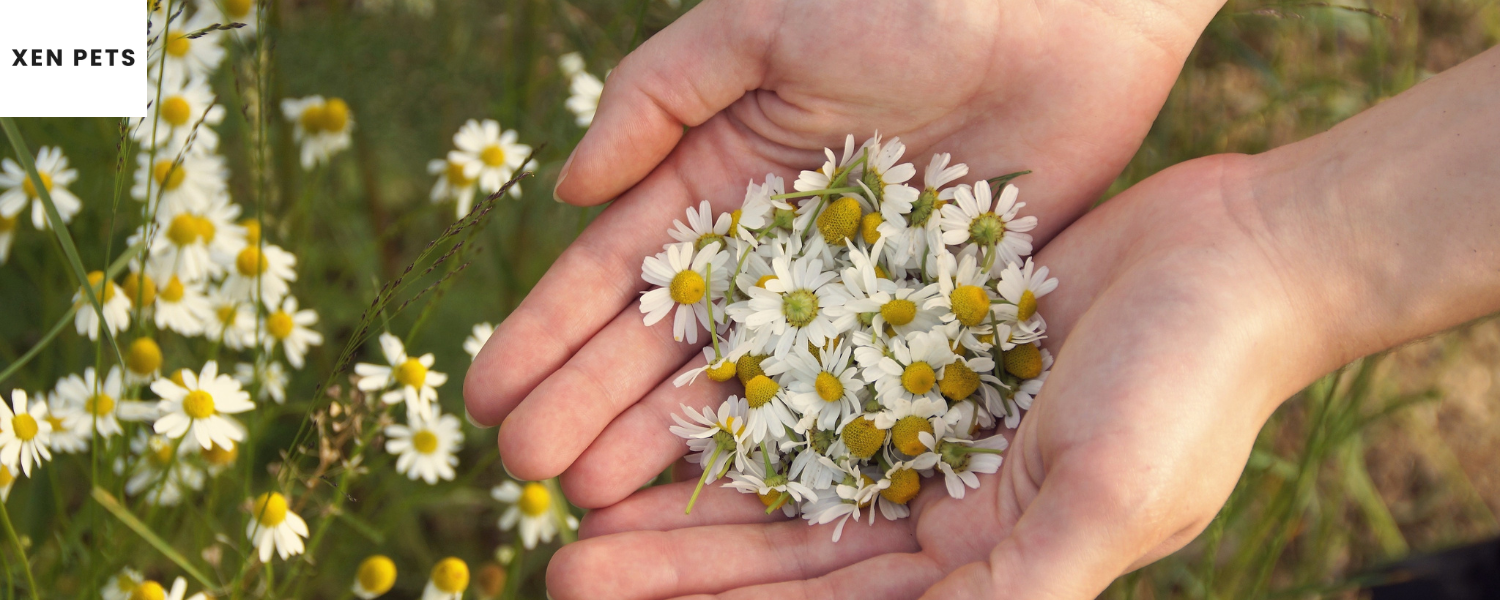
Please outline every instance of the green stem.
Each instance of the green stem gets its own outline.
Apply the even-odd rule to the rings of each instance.
[[[779,509],[790,500],[791,497],[789,493],[785,492],[781,492],[776,501],[771,505],[767,507],[765,514],[770,514]]]
[[[857,193],[863,190],[858,187],[841,187],[818,190],[791,192],[769,196],[772,199],[786,199],[813,196],[825,196],[842,193]]]
[[[685,514],[690,514],[695,502],[709,477],[711,473],[717,456],[721,449],[716,443],[707,465],[705,465],[703,473],[700,477],[693,493],[685,509]]]
[[[34,579],[24,547],[16,533],[8,514],[8,510],[4,503],[0,503],[0,523],[2,523],[8,538],[14,546],[24,571],[32,600],[40,600],[39,589]]]

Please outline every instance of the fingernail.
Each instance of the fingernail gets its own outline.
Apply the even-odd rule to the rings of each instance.
[[[572,163],[576,155],[576,147],[563,165],[558,174],[556,181],[554,185],[553,196],[554,201],[561,203],[564,202],[557,194],[557,190],[563,183],[567,177]]]
[[[464,416],[469,425],[479,429],[487,429],[491,427],[480,423],[475,419],[465,406]]]

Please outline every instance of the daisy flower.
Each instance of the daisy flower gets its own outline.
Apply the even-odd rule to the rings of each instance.
[[[204,450],[216,443],[225,447],[244,439],[245,432],[242,426],[229,415],[250,411],[255,406],[238,381],[227,375],[219,374],[216,361],[207,361],[199,375],[185,369],[180,372],[183,380],[181,385],[168,378],[159,379],[151,384],[151,390],[162,398],[158,406],[162,416],[155,422],[154,431],[175,439],[190,435]]]
[[[585,60],[579,52],[569,52],[559,57],[558,61],[559,69],[565,77],[572,77],[584,71],[585,67]]]
[[[178,156],[158,155],[153,159],[150,152],[141,152],[138,156],[138,167],[135,174],[131,194],[134,199],[147,203],[148,207],[155,209],[159,199],[161,203],[161,213],[172,215],[187,211],[201,210],[208,206],[211,200],[227,193],[227,168],[222,157],[216,154],[191,152]]]
[[[912,399],[892,398],[886,403],[887,409],[875,414],[874,422],[876,427],[890,431],[890,447],[907,456],[920,456],[928,450],[921,442],[921,434],[935,432],[934,418],[943,416],[948,410],[947,404],[942,400],[924,396]]]
[[[440,561],[434,567],[423,593],[421,600],[461,600],[468,586],[470,578],[469,568],[465,562],[455,557],[449,557]]]
[[[846,136],[842,156],[836,156],[832,149],[825,148],[826,161],[822,167],[815,171],[801,171],[798,178],[793,184],[793,188],[797,191],[807,192],[828,189],[832,188],[832,180],[836,175],[841,174],[858,155],[855,151],[854,138],[852,134]]]
[[[3,265],[8,259],[9,254],[14,241],[14,237],[18,222],[18,217],[10,217],[0,214],[0,265]]]
[[[772,265],[776,277],[764,283],[764,287],[753,287],[748,290],[749,300],[729,307],[730,315],[749,328],[769,328],[775,356],[786,356],[794,345],[800,347],[810,344],[820,347],[828,340],[854,325],[855,320],[851,314],[836,318],[828,311],[845,303],[846,298],[835,281],[836,273],[823,270],[823,260],[812,256],[805,256],[793,262],[783,257],[773,258]]]
[[[954,202],[943,206],[941,224],[943,242],[949,246],[972,242],[985,250],[986,266],[994,265],[1021,264],[1021,257],[1032,253],[1032,238],[1028,232],[1036,228],[1037,220],[1035,216],[1017,217],[1017,213],[1026,204],[1016,202],[1018,188],[1010,183],[1006,185],[998,198],[992,198],[989,183],[982,179],[971,186],[959,186],[955,192]]]
[[[471,330],[471,334],[465,340],[463,344],[464,351],[471,356],[471,360],[476,358],[478,354],[493,334],[496,328],[496,326],[488,322],[484,322],[474,325]]]
[[[360,564],[351,590],[353,594],[362,600],[371,600],[386,593],[393,587],[396,580],[397,570],[393,560],[383,555],[374,555],[367,558]]]
[[[271,350],[277,343],[281,344],[287,360],[294,368],[301,369],[304,364],[304,358],[310,346],[317,346],[323,344],[323,336],[309,327],[318,324],[318,315],[313,309],[299,310],[298,303],[294,297],[286,296],[282,302],[280,308],[273,311],[265,318],[265,329],[269,335],[264,337],[264,343],[267,350]]]
[[[32,401],[40,403],[45,402],[48,407],[47,419],[52,428],[48,445],[51,450],[62,453],[73,454],[87,450],[91,437],[87,425],[77,418],[82,411],[64,403],[54,393],[49,399],[47,393],[39,392],[37,397]]]
[[[253,303],[232,293],[222,285],[212,289],[207,296],[210,310],[214,318],[205,320],[204,327],[204,336],[211,341],[220,342],[230,349],[239,350],[251,347],[256,337],[256,319]]]
[[[112,333],[117,333],[129,325],[131,303],[119,286],[112,281],[106,281],[103,271],[93,271],[87,275],[89,285],[88,289],[81,288],[73,297],[73,302],[78,308],[75,314],[75,328],[80,335],[87,333],[90,340],[97,340],[99,327],[99,311],[95,309],[91,302],[85,300],[84,294],[91,294],[103,284],[98,297],[103,310],[105,323]]]
[[[911,212],[913,203],[918,199],[919,191],[905,184],[915,175],[915,168],[909,163],[898,163],[906,148],[897,137],[883,142],[878,133],[860,148],[867,156],[866,161],[859,170],[859,183],[876,203],[885,223],[905,223],[905,215]]]
[[[268,398],[279,404],[284,404],[286,399],[285,390],[289,377],[286,368],[279,362],[272,360],[266,360],[259,363],[259,367],[248,363],[240,363],[236,365],[235,379],[240,381],[242,385],[249,386],[258,382],[260,386],[257,395],[257,400],[263,402]]]
[[[523,164],[532,149],[528,145],[516,143],[517,135],[514,130],[502,131],[499,123],[491,118],[481,122],[470,118],[454,136],[454,142],[467,161],[479,164],[479,186],[482,193],[490,194],[499,190]],[[520,197],[520,186],[512,186],[509,193],[514,197]]]
[[[394,384],[398,387],[380,395],[386,405],[405,401],[409,410],[425,411],[429,405],[437,400],[437,388],[447,381],[446,374],[430,370],[436,359],[431,352],[415,358],[407,356],[403,341],[386,331],[379,338],[381,348],[389,366],[361,363],[356,364],[355,372],[360,378],[357,383],[358,389],[368,392],[380,391]]]
[[[706,482],[714,482],[728,467],[732,459],[735,470],[743,470],[754,447],[747,435],[748,405],[744,399],[735,396],[731,396],[715,409],[705,407],[699,412],[681,404],[682,411],[692,420],[686,420],[674,413],[672,417],[676,425],[668,428],[670,432],[687,440],[688,448],[694,453],[687,456],[689,462],[700,466],[708,475]]]
[[[149,105],[156,110],[155,115],[131,119],[130,126],[134,131],[134,138],[145,148],[156,148],[172,155],[183,149],[205,153],[214,152],[218,147],[218,137],[213,127],[222,122],[226,110],[219,104],[206,78],[201,76],[190,76],[185,79],[168,77],[159,87],[153,82],[148,85]],[[193,145],[188,149],[190,138]]]
[[[0,463],[9,468],[12,473],[19,471],[29,478],[33,467],[40,467],[44,461],[51,460],[51,454],[48,448],[52,431],[52,424],[48,419],[48,407],[44,401],[31,402],[28,407],[28,398],[25,391],[18,389],[12,391],[12,400],[10,406],[0,400]]]
[[[585,70],[582,58],[576,52],[567,54],[560,58],[559,62],[564,74],[570,78],[569,90],[570,94],[564,105],[575,117],[575,124],[580,127],[588,127],[594,118],[605,83]]]
[[[242,210],[224,194],[219,194],[210,198],[197,210],[174,212],[160,209],[157,213],[160,226],[149,234],[151,239],[151,253],[148,274],[155,279],[165,281],[175,274],[188,283],[222,275],[226,270],[226,266],[235,264],[237,257],[247,245],[245,228],[235,222]],[[143,234],[139,230],[130,241],[134,244]]]
[[[945,322],[956,321],[966,328],[980,327],[992,312],[991,298],[987,289],[988,277],[978,264],[973,253],[965,253],[956,260],[952,254],[944,253],[939,261],[938,294],[930,298],[923,307],[930,309],[943,309],[941,319]]]
[[[649,283],[658,287],[643,293],[639,309],[645,315],[644,322],[647,327],[656,324],[675,308],[676,312],[673,323],[673,338],[678,341],[697,342],[699,325],[708,332],[713,329],[704,300],[706,294],[710,299],[727,291],[730,271],[728,252],[720,252],[721,244],[713,242],[698,250],[694,250],[693,243],[669,244],[662,253],[646,257],[642,269],[642,277]],[[715,313],[713,323],[719,322],[723,318],[720,311]]]
[[[888,349],[889,355],[883,357],[874,365],[864,369],[863,378],[874,385],[881,403],[889,407],[894,400],[912,401],[923,398],[942,403],[937,383],[944,368],[957,359],[946,337],[940,332],[915,332],[903,338],[891,338]]]
[[[1037,313],[1037,303],[1039,299],[1056,289],[1059,281],[1055,278],[1048,279],[1049,269],[1044,266],[1036,268],[1031,258],[1026,258],[1024,269],[1013,262],[1006,264],[1005,268],[1000,274],[1000,281],[995,285],[1000,296],[1016,307],[1018,321],[1028,321]]]
[[[348,105],[344,100],[337,98],[325,99],[321,96],[315,95],[299,99],[284,99],[281,104],[284,117],[293,124],[294,139],[301,145],[301,165],[306,170],[311,170],[315,165],[328,162],[333,155],[349,147],[352,141],[351,132],[354,126],[354,120]]]
[[[789,381],[788,401],[799,413],[817,415],[816,425],[819,429],[833,430],[863,410],[857,393],[864,388],[864,382],[858,375],[858,366],[851,365],[852,347],[840,340],[830,348],[824,348],[815,356],[805,348],[797,348],[786,358],[768,360],[765,365],[766,374],[775,376],[784,373]]]
[[[396,470],[414,480],[421,479],[431,486],[440,480],[452,480],[456,474],[454,469],[459,461],[455,453],[461,446],[463,437],[458,419],[452,415],[441,415],[436,406],[431,406],[426,410],[408,410],[407,425],[393,424],[385,429],[387,452],[397,455]]]
[[[93,367],[86,367],[82,376],[74,374],[61,379],[57,384],[54,399],[69,409],[65,412],[64,422],[67,429],[80,432],[83,437],[91,438],[96,430],[101,437],[105,438],[123,433],[120,416],[132,416],[138,421],[143,415],[137,406],[125,404],[122,397],[123,381],[121,369],[115,365],[101,381]]]
[[[751,459],[748,470],[736,471],[729,474],[730,481],[723,486],[732,488],[744,493],[755,494],[767,508],[779,507],[785,516],[792,517],[797,516],[800,503],[805,499],[815,498],[817,494],[813,489],[802,483],[779,473],[773,473],[767,476],[760,462]]]
[[[187,35],[216,24],[214,15],[207,11],[198,11],[184,21],[175,16],[163,27],[152,27],[152,32],[162,32],[151,39],[148,54],[149,65],[162,65],[152,69],[152,75],[169,79],[185,78],[191,76],[206,76],[212,73],[222,61],[225,51],[215,38],[203,37],[191,40]]]
[[[747,184],[746,193],[740,209],[731,213],[732,221],[731,234],[754,245],[758,243],[757,237],[752,232],[763,228],[772,223],[770,219],[776,210],[792,210],[791,205],[782,200],[774,200],[772,196],[781,194],[785,191],[783,179],[773,174],[768,173],[763,184],[757,185],[753,180]]]
[[[704,365],[684,372],[673,380],[674,386],[679,387],[693,383],[699,375],[706,373],[713,381],[722,382],[732,379],[737,375],[737,362],[744,356],[759,347],[755,340],[745,340],[746,332],[744,328],[730,328],[727,336],[721,335],[717,350],[712,343],[703,346],[702,351],[705,361]]]
[[[49,226],[45,209],[39,191],[21,166],[14,160],[7,158],[0,162],[0,198],[0,217],[15,219],[30,204],[33,225],[37,230],[46,230]],[[77,180],[77,171],[69,167],[68,160],[58,147],[43,146],[38,152],[34,165],[43,187],[49,194],[64,224],[81,210],[81,200],[66,187]]]
[[[296,262],[295,256],[275,245],[265,244],[259,246],[247,244],[235,257],[232,268],[223,283],[223,290],[232,296],[244,300],[254,300],[258,298],[269,309],[279,305],[289,289],[289,281],[296,281],[297,275],[294,269]]]
[[[950,496],[956,499],[965,498],[965,487],[978,490],[979,484],[977,474],[994,474],[1004,461],[999,453],[1007,448],[1008,443],[1003,436],[995,435],[977,441],[946,437],[940,441],[932,434],[924,434],[924,444],[933,449],[933,454],[928,455],[940,458],[935,465],[944,473],[945,486]]]
[[[99,590],[103,600],[130,600],[133,591],[145,580],[142,574],[138,570],[126,567],[107,580],[105,585]]]
[[[451,150],[446,159],[434,159],[428,163],[428,174],[438,176],[429,198],[434,204],[450,200],[457,201],[456,218],[461,219],[471,211],[481,168],[480,162],[467,160],[461,152]]]
[[[160,347],[151,337],[141,337],[132,341],[125,354],[125,368],[124,379],[126,383],[132,385],[147,384],[159,377],[163,359]]]
[[[309,535],[305,521],[289,509],[287,500],[281,493],[269,492],[255,498],[251,511],[251,519],[247,527],[247,537],[258,550],[258,556],[261,562],[265,563],[269,562],[274,552],[284,560],[303,553],[304,549],[303,539]]]
[[[861,519],[863,510],[870,509],[879,497],[880,491],[889,486],[891,481],[884,479],[878,482],[860,472],[859,468],[845,461],[841,466],[842,482],[835,486],[832,494],[819,494],[818,499],[811,503],[804,512],[804,517],[814,524],[826,524],[838,520],[832,539],[835,543],[840,539],[844,526],[851,517],[856,521]],[[870,521],[873,525],[874,511],[870,510]]]
[[[492,489],[492,497],[498,501],[510,505],[499,519],[499,528],[506,531],[518,526],[524,547],[532,550],[539,543],[550,543],[558,531],[559,520],[570,529],[577,530],[578,520],[570,514],[554,514],[555,508],[553,504],[551,492],[545,484],[537,482],[528,482],[523,486],[514,481],[508,480]]]
[[[879,493],[878,506],[882,515],[889,520],[908,517],[910,513],[907,504],[917,496],[921,488],[921,473],[929,471],[937,461],[937,457],[929,453],[912,460],[894,462],[884,474],[881,482],[887,484]]]
[[[704,199],[696,210],[692,205],[687,208],[687,223],[674,219],[672,229],[667,233],[678,242],[692,242],[694,250],[701,250],[710,243],[719,242],[721,248],[728,248],[725,239],[729,234],[733,219],[732,213],[721,213],[716,221],[713,217],[711,205]],[[673,242],[662,245],[664,249],[672,248]]]
[[[177,275],[170,275],[158,290],[155,304],[154,321],[159,329],[168,329],[189,337],[203,334],[208,324],[217,322],[214,312],[204,291],[202,281],[185,285]]]
[[[131,463],[129,476],[124,487],[125,492],[133,497],[144,494],[146,503],[159,506],[174,506],[181,502],[185,492],[200,490],[204,482],[204,473],[182,458],[191,451],[191,447],[183,443],[175,443],[169,438],[158,435],[150,435],[144,431],[140,431],[130,444],[131,453],[139,459]],[[125,474],[125,460],[116,462],[115,470],[116,474]]]
[[[238,446],[232,445],[225,447],[217,445],[205,450],[199,450],[199,455],[205,465],[210,476],[217,476],[232,467],[238,456]]]

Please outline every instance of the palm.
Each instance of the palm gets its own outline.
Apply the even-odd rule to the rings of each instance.
[[[589,205],[620,196],[581,236],[499,329],[464,382],[469,411],[479,423],[503,423],[499,438],[506,466],[520,478],[539,479],[564,473],[564,488],[571,500],[586,507],[607,506],[625,497],[680,456],[682,448],[663,426],[679,405],[702,406],[724,397],[731,389],[673,389],[670,378],[693,365],[698,348],[671,340],[670,327],[645,327],[633,304],[641,284],[636,274],[644,256],[660,251],[668,225],[699,199],[710,198],[727,210],[747,181],[772,172],[788,177],[816,162],[821,147],[839,145],[845,133],[899,135],[908,145],[907,159],[922,168],[935,150],[952,152],[980,177],[1026,168],[1037,171],[1025,183],[1030,213],[1042,217],[1037,239],[1045,240],[1084,210],[1130,157],[1161,103],[1204,15],[1147,26],[1133,25],[1083,2],[1055,1],[1017,9],[1008,3],[724,2],[704,3],[633,54],[612,74],[594,124],[559,183],[560,197]],[[1185,34],[1188,44],[1163,42]]]
[[[1047,301],[1051,347],[1060,354],[1046,388],[1018,430],[1001,470],[963,500],[950,499],[940,485],[926,484],[909,520],[847,526],[841,543],[830,542],[830,529],[767,517],[757,498],[729,490],[712,490],[690,516],[680,512],[692,485],[684,483],[646,490],[585,520],[585,541],[565,548],[554,560],[548,586],[556,597],[670,597],[695,593],[764,596],[916,597],[935,583],[934,597],[979,596],[999,590],[1022,597],[1092,597],[1116,574],[1177,549],[1198,533],[1225,499],[1273,402],[1289,392],[1259,374],[1289,368],[1299,357],[1279,356],[1266,365],[1249,350],[1270,338],[1287,311],[1263,292],[1281,284],[1275,268],[1254,256],[1255,238],[1239,221],[1242,200],[1222,193],[1221,182],[1239,179],[1233,159],[1193,162],[1148,180],[1077,223],[1039,254],[1040,263],[1052,266],[1065,285]]]

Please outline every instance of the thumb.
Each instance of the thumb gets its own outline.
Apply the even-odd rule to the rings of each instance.
[[[684,127],[698,126],[760,84],[764,74],[764,55],[779,20],[780,2],[712,0],[704,2],[630,53],[608,77],[594,121],[559,174],[554,194],[558,200],[578,205],[595,205],[611,200],[641,180],[665,158],[684,134]]]

